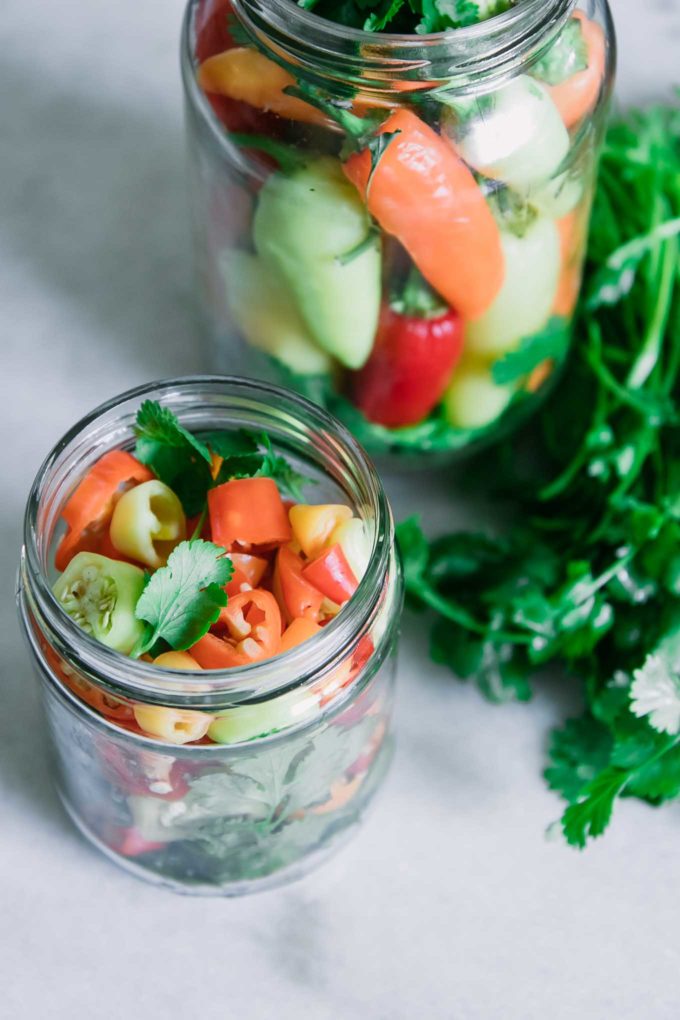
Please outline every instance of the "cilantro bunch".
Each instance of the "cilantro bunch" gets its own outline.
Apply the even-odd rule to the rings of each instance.
[[[298,5],[328,20],[350,27],[372,32],[410,33],[427,34],[467,27],[488,19],[509,10],[516,0],[298,0]]]
[[[401,524],[399,534],[410,602],[438,614],[432,633],[431,655],[461,678],[473,678],[491,701],[528,700],[535,676],[549,664],[583,687],[584,713],[553,734],[546,780],[569,802],[561,823],[568,843],[581,847],[606,829],[619,796],[636,796],[656,805],[680,796],[680,214],[680,109],[668,107],[634,113],[608,130],[594,210],[583,297],[577,319],[574,347],[566,371],[543,411],[511,444],[483,454],[483,478],[494,480],[493,500],[504,499],[511,526],[497,535],[455,533],[427,543],[415,518]]]

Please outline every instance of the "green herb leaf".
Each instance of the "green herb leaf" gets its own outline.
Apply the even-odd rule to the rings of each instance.
[[[499,386],[511,383],[531,373],[536,367],[547,359],[551,359],[558,364],[562,362],[567,353],[570,340],[570,333],[563,319],[556,318],[551,320],[546,329],[535,335],[525,338],[517,349],[506,354],[492,365],[492,377]]]
[[[611,819],[615,801],[625,786],[629,778],[629,772],[613,767],[606,769],[588,783],[576,803],[567,808],[563,816],[562,823],[564,834],[569,844],[584,849],[588,838],[595,838],[603,834]]]
[[[139,656],[160,639],[164,639],[174,650],[185,650],[197,642],[217,619],[220,611],[228,603],[224,588],[233,575],[233,566],[224,549],[199,539],[180,543],[172,552],[165,567],[158,569],[151,577],[136,605],[136,616],[151,626],[142,648],[136,650]]]

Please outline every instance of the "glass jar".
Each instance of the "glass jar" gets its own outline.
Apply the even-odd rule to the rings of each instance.
[[[275,885],[299,876],[333,851],[357,826],[385,775],[393,747],[390,730],[398,620],[403,597],[389,504],[371,464],[347,431],[324,411],[297,396],[267,385],[208,376],[174,380],[129,391],[85,417],[54,447],[37,475],[28,502],[18,595],[20,617],[40,681],[55,760],[59,795],[78,828],[104,853],[136,875],[181,892],[235,894]],[[66,499],[91,465],[108,450],[134,446],[134,417],[143,399],[160,400],[193,432],[247,428],[266,431],[275,445],[313,482],[313,502],[345,502],[361,517],[373,541],[370,562],[354,597],[318,635],[276,658],[236,669],[195,672],[167,669],[118,654],[91,638],[62,609],[51,592],[53,551],[63,529],[59,515]],[[136,723],[146,706],[162,706],[170,723],[167,740],[152,738]],[[204,738],[208,720],[220,722],[219,744]]]
[[[372,454],[417,458],[421,465],[489,440],[530,412],[554,381],[568,350],[571,320],[579,291],[598,156],[614,66],[614,34],[606,0],[520,0],[510,11],[479,24],[436,35],[379,35],[331,23],[287,0],[189,0],[182,49],[200,285],[215,365],[293,386],[338,415]]]

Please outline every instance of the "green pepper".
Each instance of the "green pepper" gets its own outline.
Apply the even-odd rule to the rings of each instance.
[[[144,633],[145,624],[135,617],[135,607],[145,585],[145,576],[143,570],[129,563],[116,561],[95,553],[79,552],[70,562],[55,584],[52,591],[65,612],[86,632],[105,645],[128,655]]]
[[[255,255],[243,251],[231,250],[224,253],[220,262],[225,282],[229,310],[238,328],[248,343],[275,357],[293,371],[302,374],[331,374],[334,362],[327,353],[318,346],[302,318],[287,286],[274,266],[267,266]]]
[[[340,162],[332,157],[321,157],[287,174],[273,173],[260,192],[253,228],[255,247],[261,259],[281,275],[294,298],[304,321],[317,343],[348,368],[357,369],[365,363],[372,348],[379,315],[381,290],[381,261],[379,239],[373,235],[370,217],[356,190],[343,174]]]

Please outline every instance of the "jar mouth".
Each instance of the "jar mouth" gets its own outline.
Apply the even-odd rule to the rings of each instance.
[[[110,688],[129,696],[158,702],[198,700],[207,706],[219,699],[221,704],[263,699],[308,685],[345,656],[378,612],[394,544],[394,530],[390,509],[379,479],[365,451],[345,427],[324,410],[303,397],[272,385],[235,377],[207,375],[174,378],[133,388],[101,405],[78,421],[55,445],[42,464],[31,487],[24,522],[21,580],[30,610],[54,647],[74,666]],[[157,399],[171,408],[189,428],[196,417],[205,418],[205,428],[215,427],[214,413],[223,412],[225,427],[251,427],[269,432],[275,446],[294,448],[301,459],[311,461],[345,490],[372,519],[374,539],[369,564],[353,597],[330,623],[306,642],[274,658],[231,669],[203,671],[161,670],[153,664],[130,658],[101,644],[75,624],[54,597],[47,571],[52,539],[63,505],[77,479],[107,450],[131,444],[135,413],[143,399]],[[201,406],[192,416],[186,412],[199,400]],[[235,420],[231,426],[225,422],[228,414]]]
[[[522,0],[505,12],[473,25],[430,34],[375,33],[338,24],[301,7],[292,0],[233,0],[233,10],[254,39],[317,84],[332,82],[335,88],[344,88],[348,95],[358,90],[364,95],[387,95],[397,93],[403,102],[404,96],[398,85],[404,81],[419,82],[423,90],[446,86],[461,93],[494,85],[503,77],[517,71],[534,53],[538,56],[548,47],[575,7],[577,0]],[[203,94],[195,79],[195,15],[202,0],[189,0],[185,14],[181,47],[182,66],[185,89],[191,101],[218,123],[209,103],[196,103]]]

